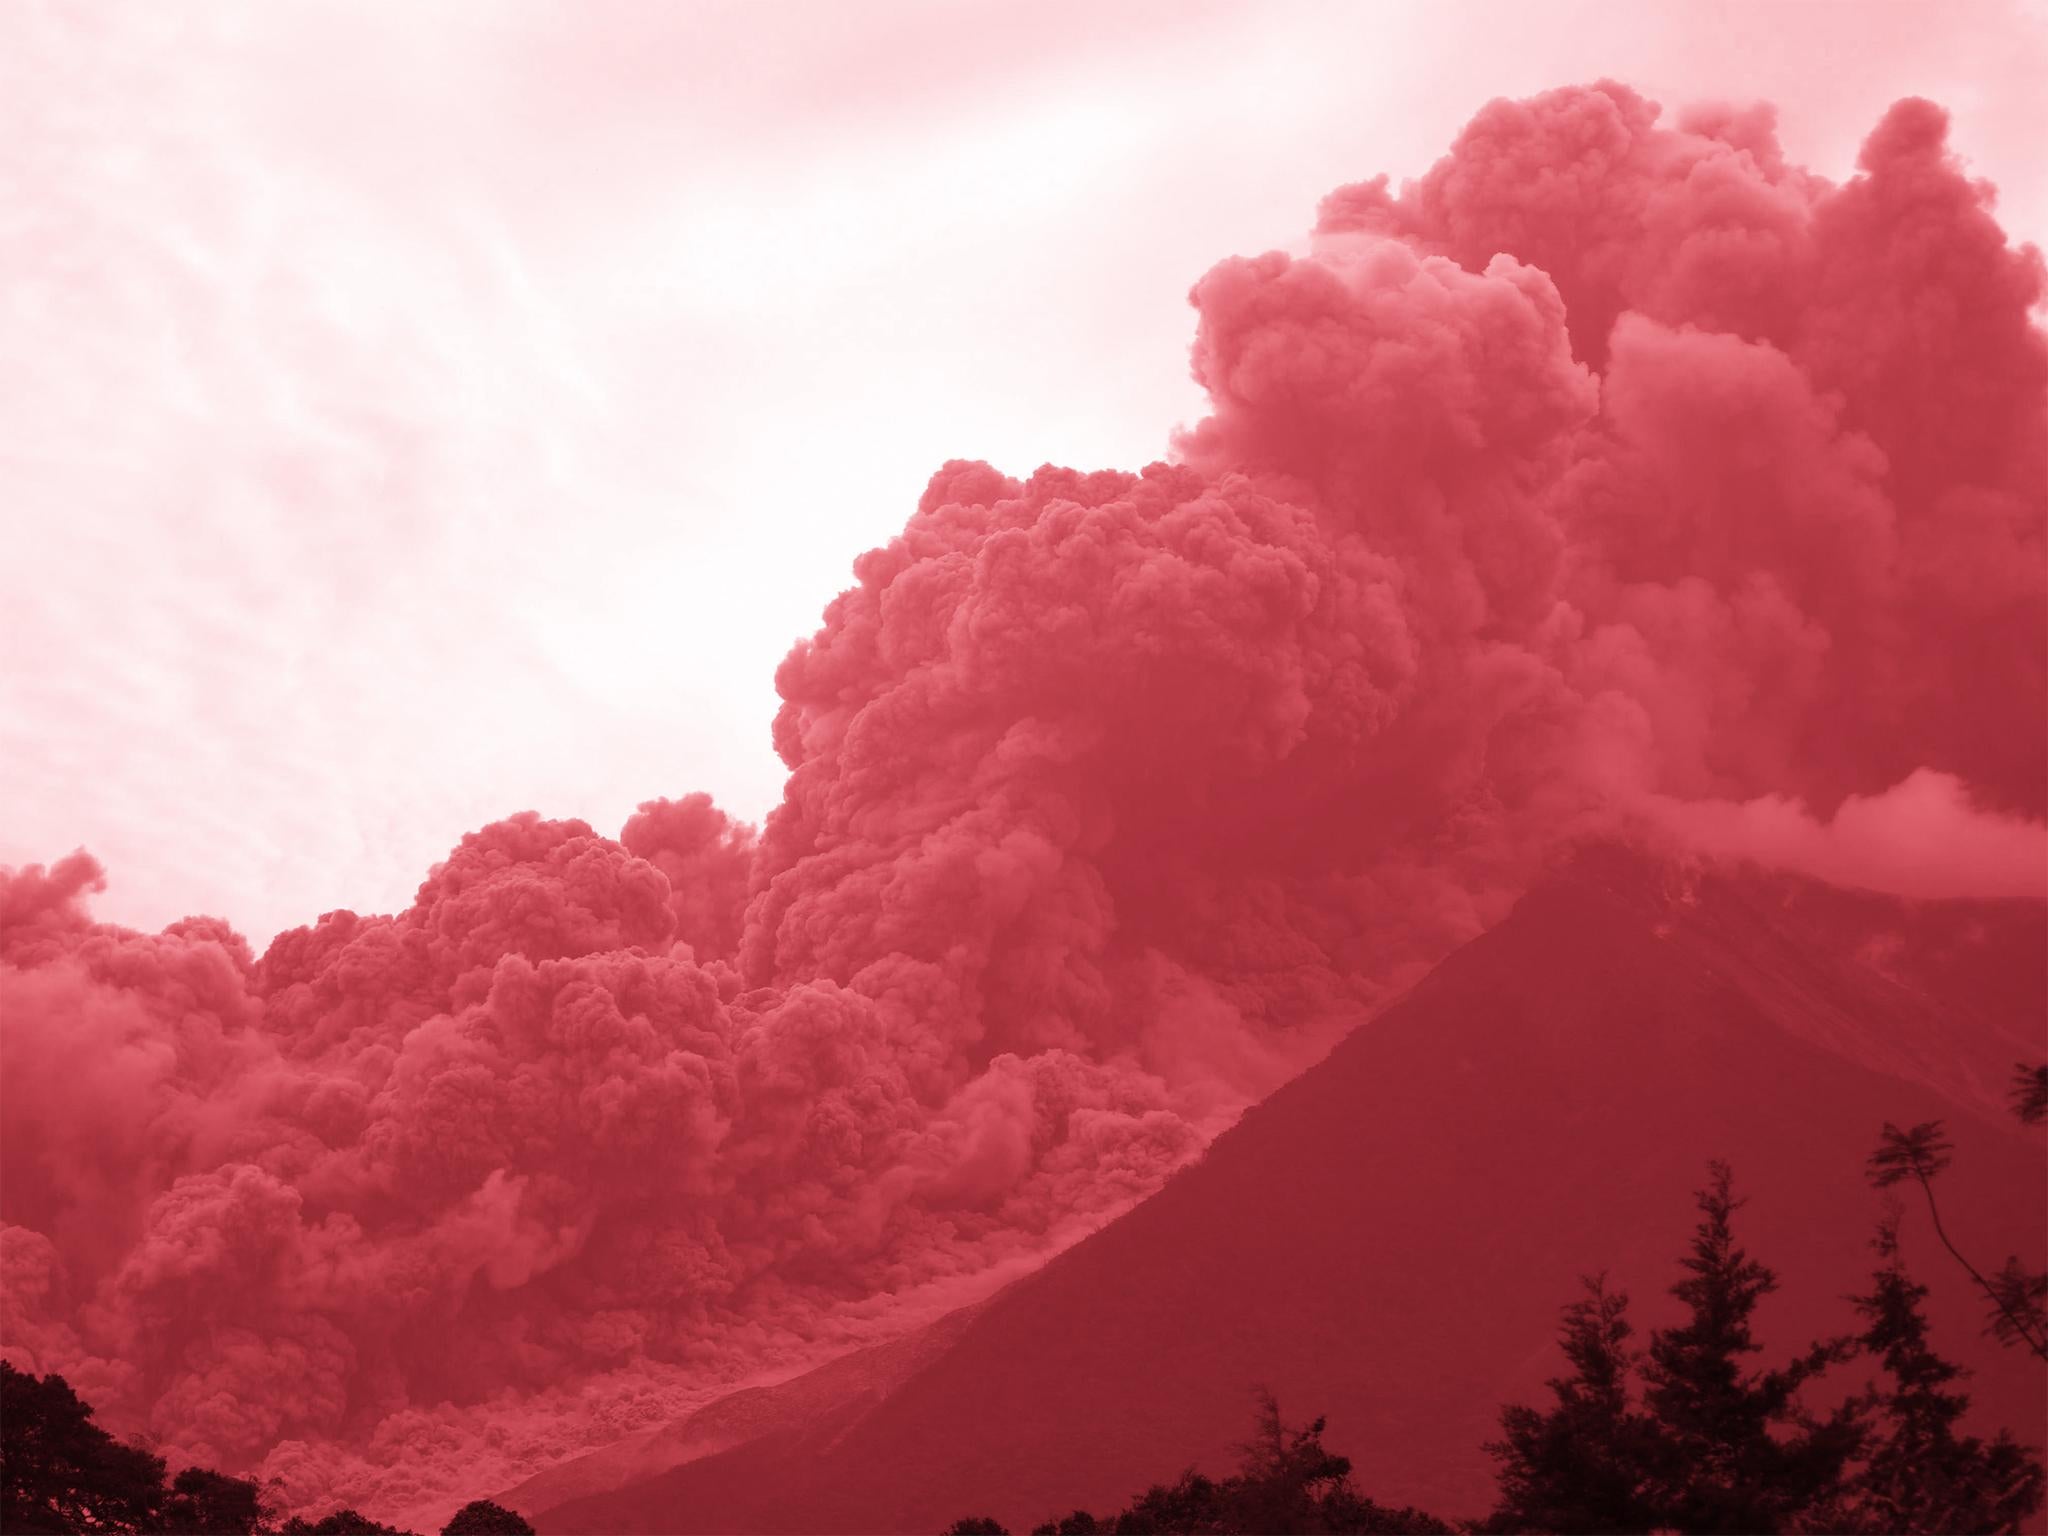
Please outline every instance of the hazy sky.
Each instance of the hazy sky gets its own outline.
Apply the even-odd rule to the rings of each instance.
[[[64,5],[12,0],[0,22],[0,864],[50,859],[84,843],[111,867],[102,914],[149,927],[195,910],[228,915],[256,939],[333,907],[395,908],[464,830],[525,806],[615,829],[639,799],[703,788],[751,818],[775,802],[782,774],[768,742],[774,666],[869,546],[893,533],[942,459],[1137,466],[1199,407],[1186,373],[1187,287],[1218,257],[1296,243],[1328,188],[1375,173],[1419,174],[1484,99],[1612,74],[1663,100],[1774,98],[1791,158],[1846,176],[1860,136],[1898,95],[1932,95],[1955,112],[1954,143],[2000,188],[2007,227],[2038,240],[2048,225],[2038,81],[2048,75],[2048,11],[2033,5],[947,5]]]

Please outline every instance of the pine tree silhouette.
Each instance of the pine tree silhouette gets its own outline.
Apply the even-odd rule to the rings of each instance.
[[[1645,1405],[1657,1424],[1659,1465],[1651,1492],[1658,1525],[1691,1533],[1750,1533],[1783,1530],[1802,1512],[1838,1499],[1847,1462],[1860,1442],[1861,1430],[1852,1404],[1820,1422],[1799,1408],[1797,1393],[1808,1380],[1853,1352],[1853,1340],[1819,1343],[1787,1367],[1747,1370],[1746,1358],[1760,1352],[1750,1324],[1758,1303],[1777,1288],[1776,1274],[1735,1244],[1731,1219],[1741,1203],[1732,1195],[1732,1175],[1726,1163],[1714,1162],[1708,1185],[1695,1195],[1701,1215],[1689,1252],[1680,1262],[1688,1274],[1671,1288],[1689,1313],[1686,1322],[1654,1333],[1644,1367]]]
[[[1873,1421],[1859,1468],[1846,1492],[1846,1503],[1831,1528],[1855,1531],[1928,1533],[2017,1532],[2042,1503],[2044,1473],[2039,1459],[2002,1430],[1990,1443],[1955,1432],[1970,1400],[1957,1386],[1967,1373],[1932,1350],[1922,1304],[1929,1292],[1906,1271],[1898,1240],[1898,1214],[1895,1208],[1881,1221],[1874,1244],[1880,1260],[1869,1294],[1852,1299],[1866,1323],[1858,1342],[1865,1353],[1881,1362],[1889,1381],[1868,1398]]]
[[[1584,1278],[1586,1295],[1564,1307],[1560,1343],[1572,1372],[1547,1383],[1555,1404],[1547,1411],[1516,1404],[1501,1411],[1503,1438],[1484,1447],[1499,1463],[1499,1505],[1483,1526],[1490,1531],[1572,1531],[1594,1536],[1649,1530],[1656,1516],[1648,1491],[1657,1458],[1657,1426],[1634,1405],[1630,1379],[1634,1362],[1626,1295],[1608,1291],[1603,1274]]]

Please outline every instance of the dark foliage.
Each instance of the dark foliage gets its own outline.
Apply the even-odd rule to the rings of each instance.
[[[1171,1484],[1157,1484],[1134,1498],[1125,1509],[1103,1518],[1081,1509],[1033,1528],[1032,1536],[1161,1536],[1172,1533],[1355,1533],[1359,1536],[1448,1535],[1455,1528],[1418,1510],[1383,1506],[1357,1492],[1350,1480],[1351,1460],[1328,1450],[1321,1441],[1326,1422],[1320,1418],[1301,1428],[1287,1426],[1273,1397],[1261,1392],[1253,1437],[1241,1448],[1239,1471],[1218,1481],[1191,1469]],[[947,1535],[985,1529],[982,1525],[962,1520]]]
[[[1909,1179],[1925,1184],[1950,1164],[1953,1146],[1945,1137],[1942,1121],[1923,1122],[1903,1131],[1888,1121],[1882,1128],[1879,1145],[1867,1161],[1868,1178],[1875,1188],[1884,1189]]]
[[[276,1528],[272,1523],[273,1511],[266,1506],[256,1483],[205,1469],[190,1466],[178,1473],[163,1504],[160,1529],[178,1536],[266,1536]]]
[[[59,1374],[39,1378],[0,1360],[0,1530],[9,1533],[167,1533],[184,1536],[272,1536],[272,1514],[255,1483],[198,1467],[185,1468],[166,1486],[164,1461],[145,1449],[120,1443],[92,1421],[92,1412]]]
[[[2017,1063],[2010,1093],[2010,1104],[2015,1115],[2025,1124],[2032,1125],[2048,1121],[2048,1063],[2029,1064]]]
[[[1630,1351],[1625,1298],[1591,1278],[1586,1296],[1566,1308],[1560,1342],[1572,1372],[1549,1383],[1554,1404],[1546,1410],[1517,1406],[1502,1411],[1503,1438],[1487,1447],[1499,1462],[1500,1503],[1481,1528],[1498,1532],[1766,1532],[1805,1528],[1820,1512],[1840,1509],[1852,1460],[1865,1438],[1860,1405],[1851,1401],[1819,1420],[1800,1407],[1801,1388],[1856,1350],[1855,1339],[1827,1340],[1783,1367],[1757,1368],[1752,1320],[1758,1304],[1776,1289],[1776,1275],[1735,1242],[1732,1173],[1718,1162],[1696,1198],[1701,1216],[1672,1293],[1685,1307],[1684,1321],[1653,1334],[1645,1357]],[[1639,1404],[1630,1384],[1637,1374],[1644,1384]]]
[[[1587,1295],[1565,1307],[1560,1343],[1572,1373],[1548,1382],[1555,1404],[1547,1411],[1512,1405],[1501,1412],[1503,1438],[1485,1447],[1499,1462],[1500,1502],[1485,1529],[1500,1531],[1573,1531],[1595,1535],[1649,1530],[1656,1516],[1649,1483],[1658,1459],[1658,1426],[1634,1404],[1630,1378],[1635,1362],[1625,1296],[1607,1291],[1603,1275],[1585,1279]]]
[[[1864,1353],[1881,1364],[1888,1380],[1868,1393],[1867,1406],[1872,1421],[1859,1466],[1827,1528],[1863,1532],[2017,1532],[2043,1502],[2043,1469],[2038,1458],[2002,1431],[1990,1442],[1955,1433],[1969,1400],[1956,1386],[1966,1373],[1933,1351],[1921,1305],[1928,1292],[1907,1273],[1899,1247],[1895,1212],[1881,1224],[1875,1244],[1880,1260],[1870,1293],[1853,1300],[1866,1325],[1858,1341]]]
[[[1752,1325],[1758,1305],[1777,1289],[1777,1275],[1735,1241],[1733,1175],[1717,1162],[1696,1198],[1700,1217],[1672,1293],[1685,1307],[1682,1321],[1653,1333],[1646,1351],[1632,1349],[1626,1298],[1595,1275],[1563,1313],[1559,1342],[1569,1370],[1549,1382],[1550,1405],[1503,1409],[1501,1438],[1485,1447],[1498,1462],[1499,1503],[1473,1532],[1895,1532],[1918,1533],[2017,1532],[2041,1509],[2048,1484],[2039,1456],[2002,1431],[1989,1441],[1957,1432],[1968,1405],[1960,1369],[1934,1352],[1922,1307],[1927,1290],[1910,1277],[1900,1255],[1896,1206],[1880,1228],[1871,1292],[1853,1299],[1861,1331],[1815,1344],[1789,1363],[1762,1367]],[[1453,1528],[1423,1512],[1379,1505],[1352,1487],[1350,1460],[1323,1447],[1324,1420],[1290,1429],[1264,1394],[1237,1473],[1219,1480],[1190,1469],[1172,1484],[1156,1484],[1110,1517],[1079,1510],[1035,1527],[1031,1536],[1152,1536],[1156,1533],[1447,1532]],[[1925,1188],[1947,1163],[1949,1148],[1938,1123],[1902,1131],[1889,1125],[1870,1172],[1881,1188],[1912,1180]],[[1859,1356],[1878,1363],[1885,1379],[1820,1416],[1801,1403],[1824,1372]],[[2018,1305],[2043,1305],[2042,1283],[2009,1265]],[[958,1522],[948,1536],[1000,1531],[986,1520]]]
[[[1686,1532],[1765,1532],[1785,1529],[1799,1512],[1824,1505],[1836,1496],[1862,1435],[1854,1405],[1846,1405],[1824,1420],[1814,1420],[1799,1407],[1798,1392],[1807,1381],[1854,1351],[1849,1339],[1818,1344],[1786,1367],[1749,1370],[1748,1359],[1760,1351],[1750,1325],[1758,1303],[1777,1288],[1776,1275],[1735,1243],[1731,1218],[1739,1206],[1727,1165],[1715,1163],[1707,1186],[1695,1196],[1701,1215],[1690,1250],[1680,1261],[1686,1275],[1671,1288],[1689,1314],[1683,1324],[1653,1334],[1643,1371],[1645,1405],[1657,1426],[1651,1497],[1658,1524]]]
[[[308,1522],[300,1517],[294,1517],[282,1527],[281,1536],[417,1536],[411,1532],[377,1522],[351,1509],[344,1509],[325,1516],[315,1522]]]
[[[440,1536],[536,1536],[533,1526],[518,1513],[488,1500],[474,1500],[458,1510],[443,1527]]]
[[[312,1521],[295,1516],[280,1527],[256,1483],[203,1468],[185,1467],[166,1485],[164,1460],[141,1448],[122,1444],[92,1422],[92,1413],[61,1376],[36,1377],[0,1360],[0,1531],[9,1536],[122,1536],[416,1536],[345,1509]],[[446,1525],[441,1536],[535,1536],[533,1528],[521,1515],[485,1499],[466,1504]]]
[[[1034,1528],[1030,1536],[1109,1536],[1114,1530],[1114,1521],[1103,1523],[1086,1510],[1077,1510],[1059,1520],[1046,1522]]]
[[[1858,1334],[1816,1344],[1784,1366],[1761,1368],[1751,1320],[1778,1277],[1735,1242],[1732,1174],[1719,1162],[1696,1197],[1700,1218],[1672,1294],[1684,1305],[1684,1320],[1654,1333],[1645,1352],[1632,1349],[1626,1298],[1596,1276],[1564,1311],[1559,1340],[1569,1371],[1549,1381],[1550,1406],[1504,1408],[1501,1438],[1485,1447],[1500,1463],[1498,1507],[1472,1530],[1491,1532],[2019,1532],[2042,1507],[2048,1484],[2040,1456],[2002,1431],[1990,1440],[1957,1432],[1968,1407],[1961,1369],[1934,1351],[1922,1305],[1928,1293],[1904,1268],[1896,1203],[1880,1227],[1871,1291],[1852,1299],[1862,1325]],[[276,1525],[256,1483],[189,1466],[166,1485],[163,1459],[109,1436],[61,1376],[36,1377],[0,1360],[0,1531],[33,1535],[189,1533],[193,1536],[415,1536],[350,1510]],[[1191,1469],[1104,1518],[1080,1509],[1036,1527],[1031,1536],[1151,1536],[1155,1533],[1415,1533],[1448,1536],[1454,1527],[1422,1511],[1380,1505],[1353,1486],[1351,1460],[1324,1447],[1324,1419],[1290,1427],[1264,1392],[1236,1472],[1217,1480]],[[2047,1354],[2048,1278],[2012,1260],[1990,1280],[1968,1264],[1943,1231],[1932,1188],[1952,1153],[1938,1121],[1902,1130],[1887,1123],[1868,1173],[1880,1189],[1915,1182],[1924,1193],[1937,1236],[1994,1304],[1990,1331]],[[1884,1378],[1822,1417],[1802,1405],[1802,1393],[1827,1369],[1859,1355],[1879,1365]],[[536,1536],[522,1515],[480,1499],[454,1514],[440,1536]],[[958,1520],[943,1536],[1009,1536],[992,1517]]]
[[[92,1413],[61,1376],[36,1377],[0,1360],[0,1529],[8,1533],[138,1532],[156,1529],[164,1497],[165,1462],[144,1450],[122,1444],[92,1422]]]
[[[1504,1409],[1503,1438],[1487,1448],[1499,1461],[1500,1504],[1478,1530],[1494,1532],[2004,1532],[2021,1530],[2043,1503],[2044,1476],[2039,1457],[2002,1431],[1990,1441],[1956,1433],[1969,1399],[1958,1387],[1964,1373],[1933,1350],[1921,1304],[1928,1292],[1904,1269],[1894,1206],[1877,1235],[1880,1260],[1869,1295],[1852,1298],[1863,1326],[1857,1335],[1819,1344],[1785,1368],[1754,1370],[1751,1318],[1777,1277],[1735,1244],[1732,1218],[1738,1206],[1727,1167],[1715,1164],[1709,1186],[1697,1194],[1701,1219],[1673,1294],[1686,1304],[1687,1320],[1655,1334],[1644,1359],[1630,1354],[1626,1302],[1596,1278],[1566,1311],[1560,1341],[1572,1372],[1551,1382],[1552,1407]],[[1912,1180],[1924,1187],[1947,1163],[1948,1147],[1938,1123],[1903,1132],[1889,1125],[1870,1174],[1881,1188]],[[1800,1392],[1825,1369],[1858,1355],[1879,1362],[1887,1379],[1818,1419],[1799,1406]],[[1637,1372],[1646,1384],[1639,1407],[1629,1385]]]
[[[2016,1256],[2010,1256],[2001,1270],[1985,1284],[1991,1305],[1986,1329],[2002,1343],[2027,1347],[2048,1357],[2041,1344],[2048,1339],[2048,1273],[2028,1270]]]
[[[1919,1124],[1905,1131],[1887,1122],[1882,1129],[1879,1146],[1867,1162],[1867,1177],[1880,1190],[1912,1179],[1922,1190],[1935,1235],[1959,1266],[1963,1268],[1987,1300],[1986,1332],[2008,1346],[2022,1347],[2048,1361],[2048,1274],[2025,1266],[2015,1255],[1992,1277],[1987,1277],[1958,1249],[1943,1226],[1933,1187],[1935,1177],[1949,1164],[1951,1148],[1939,1121]],[[2016,1094],[2016,1110],[2025,1120],[2031,1106]]]

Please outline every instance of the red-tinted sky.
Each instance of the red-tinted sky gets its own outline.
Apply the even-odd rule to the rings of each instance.
[[[782,777],[768,740],[773,666],[948,456],[982,455],[1009,472],[1144,463],[1201,404],[1186,374],[1187,286],[1220,255],[1294,244],[1326,189],[1370,173],[1420,174],[1483,99],[1613,74],[1664,100],[1771,98],[1792,157],[1836,177],[1888,102],[1917,91],[1951,107],[1956,149],[2000,185],[2008,229],[2048,229],[2037,87],[2048,60],[2038,5],[924,5],[779,7],[624,5],[8,7],[0,17],[5,349],[0,474],[8,553],[0,569],[0,861],[50,859],[83,842],[111,866],[102,911],[149,925],[206,910],[261,936],[333,905],[392,908],[462,830],[526,805],[616,828],[638,799],[705,788],[748,817],[774,803]]]

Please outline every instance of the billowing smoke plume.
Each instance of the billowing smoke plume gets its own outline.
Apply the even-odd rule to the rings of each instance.
[[[1197,284],[1194,368],[1214,411],[1142,473],[942,467],[899,538],[874,552],[777,674],[786,795],[757,837],[697,796],[647,804],[616,839],[524,814],[468,835],[396,917],[331,913],[255,955],[222,923],[193,919],[151,936],[92,924],[81,905],[102,875],[82,854],[0,885],[5,1024],[5,1348],[171,1450],[389,1507],[522,1470],[572,1442],[638,1426],[688,1388],[887,1326],[887,1309],[967,1295],[1151,1191],[1238,1111],[1502,909],[1563,839],[1620,832],[1906,894],[2042,894],[2048,703],[2048,352],[2029,315],[2044,293],[2039,253],[2009,246],[1925,101],[1893,107],[1840,187],[1784,163],[1766,110],[1698,109],[1670,124],[1628,88],[1605,84],[1485,108],[1431,173],[1395,194],[1382,178],[1331,195],[1306,253],[1225,261]]]

